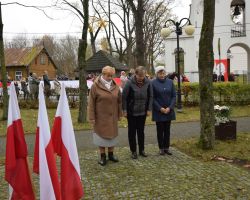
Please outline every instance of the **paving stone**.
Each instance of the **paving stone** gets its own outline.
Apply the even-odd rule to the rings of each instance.
[[[227,163],[219,162],[202,162],[188,156],[173,148],[172,147],[173,156],[162,156],[158,155],[158,149],[156,145],[147,145],[145,149],[149,156],[146,158],[139,157],[136,161],[131,159],[128,147],[115,148],[115,153],[119,158],[120,162],[116,163],[108,161],[107,165],[103,167],[97,164],[99,158],[96,150],[81,151],[79,154],[81,171],[85,194],[85,199],[107,200],[114,199],[146,199],[144,200],[153,199],[157,200],[160,199],[181,199],[185,200],[194,199],[215,200],[222,199],[229,200],[234,199],[245,200],[250,199],[250,172]],[[0,162],[0,199],[7,199],[7,184],[4,180],[4,167],[3,162]],[[37,197],[38,195],[38,177],[33,174]]]

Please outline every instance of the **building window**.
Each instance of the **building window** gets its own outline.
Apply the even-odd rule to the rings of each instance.
[[[40,57],[40,63],[41,65],[45,65],[46,63],[46,58],[45,54],[42,54]]]
[[[15,80],[20,81],[22,78],[22,71],[16,71],[15,74]]]

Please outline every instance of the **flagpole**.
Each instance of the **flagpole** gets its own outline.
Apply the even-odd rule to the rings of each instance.
[[[218,81],[221,82],[221,75],[222,77],[221,68],[221,51],[220,42],[220,38],[218,38],[218,47],[219,61],[219,77]]]

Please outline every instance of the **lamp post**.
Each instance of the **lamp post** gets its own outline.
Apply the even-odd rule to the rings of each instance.
[[[170,28],[166,26],[168,22],[169,23],[172,23],[175,27],[174,33],[175,31],[177,38],[177,74],[178,78],[177,99],[177,111],[180,112],[182,111],[181,92],[180,73],[180,53],[179,40],[179,36],[182,35],[182,28],[185,26],[185,31],[187,35],[192,35],[194,32],[194,26],[193,26],[188,18],[183,18],[179,21],[177,21],[175,22],[174,20],[170,19],[166,21],[164,26],[161,31],[161,35],[163,38],[167,38],[171,33],[172,32]],[[189,23],[187,24],[189,25],[184,24],[184,25],[181,25],[184,20]]]
[[[227,71],[229,77],[231,71],[230,66],[231,68],[230,64],[230,60],[232,56],[231,51],[229,48],[227,51],[227,66],[228,64]]]

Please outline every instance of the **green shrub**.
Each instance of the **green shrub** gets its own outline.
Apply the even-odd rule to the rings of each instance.
[[[238,105],[249,105],[250,103],[250,84],[244,84],[232,82],[222,82],[220,83],[213,83],[213,93],[215,104]],[[199,83],[185,83],[181,85],[181,87],[183,98],[182,98],[184,105],[199,105],[200,98],[199,93]]]

